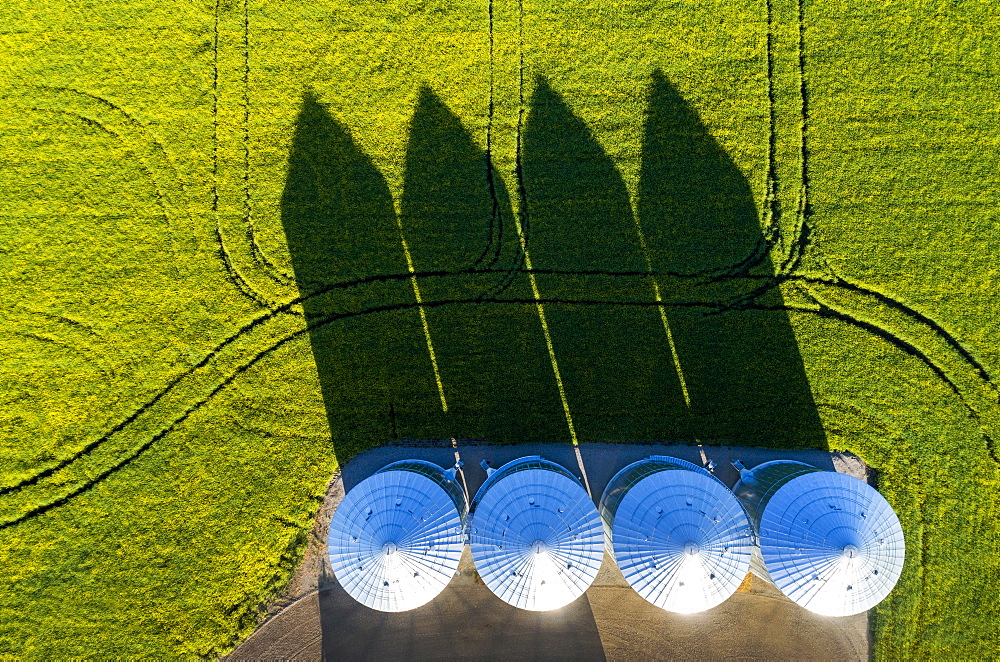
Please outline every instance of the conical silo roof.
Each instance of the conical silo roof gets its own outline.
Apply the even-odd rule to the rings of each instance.
[[[436,465],[418,460],[409,460],[391,464],[356,485],[344,498],[332,518],[328,539],[329,560],[338,581],[351,596],[366,606],[380,611],[397,612],[413,609],[430,601],[444,589],[456,572],[464,545],[464,521],[466,506],[464,493],[444,470]]]
[[[609,483],[601,502],[601,512],[616,561],[626,580],[645,600],[672,612],[691,613],[709,609],[721,603],[736,591],[749,570],[753,544],[752,528],[740,503],[723,483],[702,468],[677,458],[654,456],[625,467]]]
[[[556,609],[570,603],[583,594],[595,579],[603,561],[604,543],[600,516],[580,481],[559,465],[536,456],[512,461],[491,474],[474,499],[470,531],[471,553],[480,577],[497,596],[515,607],[535,611]]]
[[[865,611],[879,603],[893,588],[901,573],[905,554],[903,533],[898,519],[888,502],[875,490],[859,479],[835,472],[818,471],[793,478],[776,491],[765,506],[759,522],[759,541],[762,558],[772,581],[786,595],[798,604],[814,612],[829,616],[845,616]]]

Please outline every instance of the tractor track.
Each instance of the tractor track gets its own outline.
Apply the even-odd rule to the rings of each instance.
[[[500,213],[500,202],[497,194],[492,153],[493,143],[493,131],[495,116],[495,48],[494,23],[494,0],[488,0],[489,70],[489,83],[485,150],[484,157],[485,163],[487,188],[491,202],[491,209],[488,221],[487,232],[487,240],[481,255],[474,261],[474,266],[478,266],[486,260],[492,249],[492,257],[486,266],[494,266],[499,259],[502,248],[503,228],[503,220]]]
[[[68,502],[131,463],[246,371],[279,348],[312,331],[341,320],[420,308],[437,308],[461,304],[550,305],[653,307],[701,309],[707,314],[717,313],[720,308],[718,302],[695,301],[658,302],[653,300],[625,301],[586,298],[528,297],[485,298],[480,296],[421,302],[405,301],[324,316],[292,331],[287,331],[229,371],[211,390],[146,441],[85,482],[52,501],[32,507],[24,513],[0,524],[0,529],[16,525]],[[209,352],[201,361],[173,379],[161,391],[104,435],[86,445],[81,451],[34,475],[15,484],[0,488],[0,495],[9,497],[37,484],[91,454],[150,410],[186,379],[207,366],[228,347],[249,333],[309,298],[370,283],[408,280],[413,277],[428,278],[487,273],[505,273],[505,270],[470,270],[466,272],[422,272],[376,276],[334,284],[324,290],[289,302],[245,325]],[[912,343],[889,332],[877,325],[836,309],[817,300],[816,306],[790,305],[767,306],[759,304],[745,305],[743,309],[791,311],[833,319],[863,330],[921,361],[958,396],[974,420],[981,423],[978,412],[967,400],[960,386],[925,352]],[[586,275],[645,278],[651,276],[647,271],[627,272],[580,272],[553,270],[525,270],[524,273]],[[984,433],[990,455],[997,462],[991,436]],[[831,285],[844,287],[832,281]]]
[[[246,298],[253,302],[257,307],[265,309],[274,309],[278,304],[267,299],[256,291],[249,283],[235,265],[226,245],[221,225],[217,223],[215,229],[215,235],[217,243],[216,255],[222,264],[226,273],[228,281]]]
[[[81,453],[15,485],[0,487],[0,496],[33,484],[57,471],[102,443],[156,403],[183,379],[209,364],[220,352],[256,328],[277,316],[295,312],[295,308],[307,300],[337,291],[383,282],[404,282],[414,277],[421,279],[486,274],[508,275],[510,270],[469,269],[460,271],[434,271],[380,275],[336,283],[278,306],[240,328],[210,351],[203,359],[170,382],[156,395],[103,437],[87,445]],[[840,279],[789,276],[783,278],[761,277],[769,282],[753,291],[759,295],[786,281],[825,285],[844,289],[849,292],[871,297],[900,311],[924,325],[945,341],[977,374],[992,390],[996,388],[985,369],[961,343],[936,322],[903,303],[875,290]],[[886,331],[875,324],[858,319],[824,304],[815,309],[799,306],[776,306],[768,308],[789,310],[836,318],[864,329],[922,360],[957,393],[957,388],[938,365],[908,342]],[[542,303],[565,303],[623,305],[678,307],[691,306],[705,308],[707,316],[745,308],[763,308],[758,304],[742,302],[736,306],[728,306],[718,303],[693,302],[689,304],[674,302],[659,304],[654,301],[618,302],[603,300],[571,300],[549,299]],[[598,270],[515,269],[515,274],[623,277],[628,278],[669,277],[677,274],[643,271],[613,272]],[[499,299],[492,297],[480,296],[466,300],[449,301],[454,303],[497,302],[517,303],[518,299]],[[442,305],[439,302],[427,302],[428,306]]]
[[[172,227],[171,216],[164,193],[151,170],[139,155],[135,153],[134,149],[124,137],[110,128],[104,123],[99,120],[75,111],[55,108],[45,108],[33,106],[29,109],[36,112],[50,112],[65,115],[78,120],[90,127],[106,133],[118,141],[124,150],[133,154],[140,170],[153,186],[154,199],[161,212],[165,224],[168,229]]]
[[[217,225],[218,256],[236,290],[269,313],[249,323],[211,350],[201,361],[168,383],[165,388],[100,438],[87,444],[81,451],[16,484],[0,487],[0,496],[13,494],[35,485],[90,454],[155,406],[163,397],[194,372],[208,365],[221,351],[257,327],[281,314],[302,315],[296,307],[308,298],[370,283],[468,275],[502,274],[503,282],[474,298],[421,303],[425,308],[458,303],[503,303],[699,307],[712,315],[740,309],[781,309],[835,319],[861,329],[921,361],[962,400],[973,419],[983,427],[977,411],[964,397],[961,388],[936,361],[914,344],[876,324],[822,302],[809,290],[814,306],[783,305],[768,308],[755,303],[757,298],[784,282],[833,287],[873,300],[897,311],[931,331],[962,359],[995,394],[997,389],[987,371],[970,350],[930,317],[883,293],[838,277],[822,278],[795,274],[809,245],[808,175],[805,164],[806,103],[803,99],[802,157],[803,175],[797,216],[798,226],[787,257],[776,276],[755,276],[748,272],[767,257],[780,230],[775,230],[771,237],[762,236],[749,256],[735,265],[692,273],[622,272],[524,269],[524,248],[519,244],[515,264],[508,269],[472,268],[456,272],[425,272],[376,276],[335,284],[280,305],[261,296],[238,271],[226,247],[221,227]],[[737,300],[724,305],[705,302],[614,301],[591,299],[531,299],[499,298],[520,274],[661,278],[704,278],[706,283],[739,279],[762,280],[761,284]],[[521,138],[524,116],[523,10],[521,6],[522,36],[519,79],[520,102],[516,146],[516,169],[524,243],[528,240],[527,192],[524,180]],[[125,117],[128,123],[142,131],[147,131],[140,121],[107,99],[70,88],[48,88],[55,91],[81,95],[106,106]],[[34,108],[73,116],[119,139],[127,150],[136,151],[127,140],[98,120],[70,110]],[[144,173],[154,184],[157,200],[169,224],[170,215],[166,197],[151,169],[139,158]],[[493,206],[487,243],[479,263],[495,242],[493,230],[499,206],[495,188],[490,189]],[[187,193],[162,144],[152,136],[152,144],[168,165],[180,193]],[[493,106],[491,79],[490,119],[486,152],[487,184],[492,183],[491,135]],[[420,306],[408,303],[392,308],[373,308],[356,314],[365,314]],[[983,432],[992,460],[999,461],[991,435]],[[800,26],[800,65],[804,68],[804,28]],[[258,359],[236,370],[210,397]],[[145,444],[126,463],[137,457],[152,442],[163,437],[164,432]],[[251,247],[256,246],[252,225],[248,225],[247,238]],[[800,83],[805,94],[804,70],[800,69]],[[768,203],[780,212],[780,204],[776,198]],[[284,343],[285,339],[265,350],[265,354]],[[499,256],[500,244],[496,244],[493,264]],[[114,471],[99,474],[101,481]],[[175,425],[192,413],[189,409]],[[271,264],[258,249],[261,260]],[[769,170],[774,156],[769,153]],[[286,339],[302,335],[297,331]]]
[[[412,277],[423,278],[450,277],[478,274],[507,274],[506,270],[470,270],[457,272],[437,271],[393,274],[374,276],[333,284],[310,294],[285,303],[244,325],[209,351],[200,361],[175,377],[153,397],[104,435],[88,444],[79,452],[40,472],[31,477],[7,486],[0,486],[0,496],[6,495],[37,483],[95,450],[155,405],[183,380],[213,362],[219,354],[245,336],[278,316],[295,312],[295,308],[308,300],[338,291],[359,287],[370,284],[389,282],[408,282]],[[535,270],[535,273],[554,275],[593,275],[617,277],[645,277],[647,272],[623,272]],[[479,301],[478,297],[463,301],[467,303]],[[428,302],[427,306],[440,305]],[[414,308],[419,304],[413,303]]]
[[[766,160],[767,164],[767,172],[765,186],[765,219],[764,226],[769,235],[779,240],[781,236],[781,208],[778,193],[776,108],[774,82],[774,17],[773,0],[765,0],[767,33],[766,38],[766,68],[768,111],[768,139]]]
[[[211,211],[215,221],[215,238],[218,246],[215,255],[221,262],[228,280],[241,295],[260,308],[269,309],[277,305],[255,288],[236,265],[226,243],[225,233],[220,212],[219,163],[220,138],[219,133],[219,111],[220,99],[219,84],[220,0],[215,0],[213,11],[212,66],[212,198]],[[242,131],[243,165],[241,198],[242,216],[248,231],[248,248],[252,257],[251,263],[267,275],[268,269],[260,269],[256,257],[251,221],[250,164],[249,143],[249,115],[250,111],[249,88],[249,8],[245,0],[242,5],[242,23],[244,52],[242,78]]]
[[[139,138],[129,136],[97,118],[65,107],[53,108],[34,106],[30,109],[39,112],[54,112],[77,118],[89,126],[109,134],[121,143],[122,147],[134,156],[138,166],[153,187],[154,198],[169,229],[173,230],[172,218],[176,215],[184,216],[193,228],[199,224],[192,210],[191,198],[187,185],[162,142],[141,120],[120,105],[102,96],[72,87],[43,85],[34,85],[33,88],[49,95],[52,101],[66,105],[72,102],[59,97],[67,93],[77,100],[84,99],[114,113],[126,125],[139,134]],[[216,16],[215,35],[213,39],[214,56],[213,91],[213,146],[212,167],[213,171],[212,212],[216,219],[215,239],[218,245],[215,255],[221,261],[228,280],[238,292],[257,307],[268,308],[276,305],[258,291],[236,266],[227,245],[219,214],[218,165],[218,17]],[[144,141],[148,150],[161,162],[166,175],[161,177],[154,172],[155,167],[139,146]],[[248,186],[249,169],[244,174]],[[170,237],[172,246],[175,241],[171,232]],[[268,275],[268,269],[263,267],[262,272]],[[289,284],[278,282],[288,289]],[[264,255],[258,248],[256,254]],[[271,263],[264,258],[264,265]],[[175,195],[179,200],[172,200]]]
[[[249,215],[247,221],[246,237],[250,252],[256,266],[261,271],[276,284],[284,288],[295,288],[295,283],[294,276],[284,272],[267,256],[257,240],[256,234],[256,230]]]
[[[879,339],[922,362],[934,374],[937,379],[948,387],[959,400],[979,430],[987,452],[994,464],[1000,467],[1000,461],[992,431],[988,431],[987,426],[978,410],[972,404],[963,389],[948,373],[943,367],[915,344],[883,328],[874,322],[868,321],[825,303],[814,296],[815,306],[788,304],[777,306],[770,306],[759,304],[747,305],[746,309],[761,310],[782,310],[813,315],[834,320],[859,329]]]

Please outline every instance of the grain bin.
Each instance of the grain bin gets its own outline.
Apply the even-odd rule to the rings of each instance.
[[[439,466],[422,460],[404,460],[389,464],[358,484],[346,495],[332,518],[328,538],[329,560],[337,579],[349,595],[366,606],[379,611],[394,612],[407,611],[429,602],[444,589],[456,572],[465,543],[464,526],[468,508],[465,493],[455,481],[455,469],[445,470]]]
[[[514,460],[497,469],[487,468],[488,478],[473,499],[469,539],[476,568],[484,582],[498,597],[518,608],[535,611],[556,609],[570,603],[583,594],[595,579],[603,559],[604,547],[600,516],[580,481],[562,466],[536,455]]]
[[[752,530],[744,510],[727,486],[703,468],[686,461],[667,456],[652,456],[624,467],[611,479],[599,503],[607,544],[627,582],[647,601],[666,610],[683,613],[700,612],[720,604],[735,592],[748,572],[753,548]]]
[[[904,559],[904,539],[899,521],[888,502],[864,481],[845,474],[822,470],[804,463],[780,460],[764,463],[749,471],[738,462],[734,463],[742,473],[733,491],[746,508],[758,537],[759,553],[751,567],[754,572],[771,582],[794,602],[814,612],[829,616],[845,616],[865,611],[879,603],[893,588],[901,573]]]

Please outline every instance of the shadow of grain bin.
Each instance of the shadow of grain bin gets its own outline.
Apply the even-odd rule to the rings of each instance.
[[[577,116],[544,77],[539,76],[532,96],[523,137],[525,214],[528,249],[542,298],[556,301],[545,306],[553,347],[578,436],[581,441],[686,440],[686,410],[659,309],[654,306],[655,296],[624,180],[583,120]],[[619,305],[624,302],[643,302],[645,306]]]
[[[322,635],[322,655],[325,660],[448,659],[549,659],[606,660],[590,600],[585,595],[559,610],[544,612],[520,610],[500,600],[485,586],[466,576],[454,578],[445,591],[431,602],[411,611],[399,613],[376,612],[357,603],[337,584],[319,592],[319,618]]]
[[[487,157],[458,118],[428,87],[420,90],[410,127],[401,204],[401,223],[415,272],[435,274],[418,279],[423,301],[448,304],[425,309],[428,332],[432,340],[448,410],[433,437],[485,438],[499,443],[539,442],[568,437],[537,311],[530,302],[532,294],[506,188]]]
[[[638,216],[650,250],[653,268],[662,277],[661,286],[680,366],[691,403],[693,434],[705,443],[791,448],[826,448],[826,439],[780,290],[769,279],[776,275],[748,182],[696,113],[661,72],[655,71],[649,88],[638,196]]]
[[[826,448],[825,439],[760,224],[749,184],[694,111],[658,71],[649,89],[636,218],[622,177],[587,125],[542,76],[537,79],[525,122],[518,184],[521,233],[506,189],[489,158],[455,114],[428,87],[420,90],[410,126],[398,219],[386,181],[343,126],[308,92],[304,97],[293,140],[282,204],[282,219],[305,314],[332,436],[340,459],[393,439],[483,438],[495,442],[568,440],[570,435],[559,391],[563,390],[579,441],[677,441],[792,448]]]
[[[403,421],[425,421],[424,413],[440,409],[418,311],[413,305],[413,296],[392,199],[384,178],[356,144],[345,127],[334,119],[309,91],[304,96],[291,147],[287,179],[281,202],[282,220],[305,315],[331,433],[338,455],[345,459],[374,443],[404,436],[423,436],[425,429],[404,428]]]

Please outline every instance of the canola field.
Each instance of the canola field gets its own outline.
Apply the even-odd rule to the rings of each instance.
[[[338,466],[363,449],[397,439],[476,438],[498,443],[655,440],[852,451],[878,470],[878,488],[896,509],[906,534],[907,563],[896,590],[872,614],[875,658],[996,657],[1000,652],[1000,496],[1000,346],[999,118],[995,98],[1000,56],[992,36],[1000,26],[993,3],[902,0],[863,4],[834,0],[708,0],[547,3],[537,0],[342,2],[26,2],[0,6],[0,334],[0,654],[37,659],[76,656],[214,657],[252,632],[263,604],[281,590],[299,559],[327,482]]]

